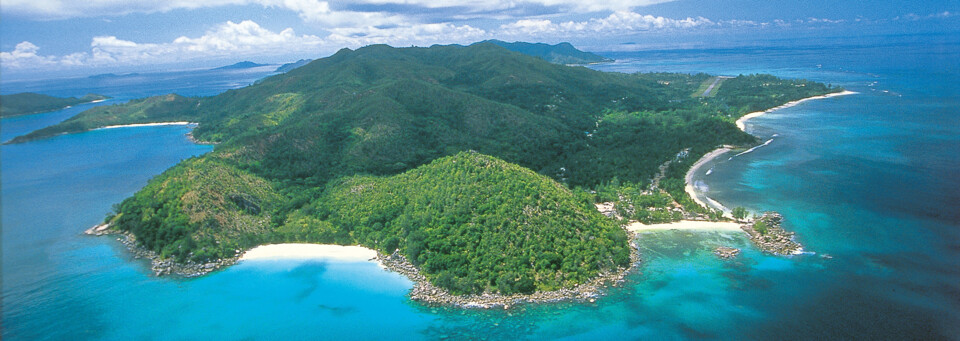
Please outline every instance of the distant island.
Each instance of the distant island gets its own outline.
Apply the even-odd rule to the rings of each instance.
[[[540,58],[549,62],[557,64],[588,64],[605,62],[609,62],[613,60],[592,53],[579,50],[569,43],[560,43],[553,45],[542,43],[538,43],[516,42],[510,43],[498,40],[488,40],[479,43],[491,43],[505,48],[512,51]]]
[[[100,74],[94,75],[87,77],[90,79],[108,79],[128,77],[133,77],[140,76],[140,74],[138,73],[124,73],[120,74],[110,73],[103,73],[105,74]]]
[[[19,93],[8,95],[0,95],[0,117],[6,117],[31,114],[40,113],[63,109],[74,105],[104,100],[111,98],[106,96],[94,94],[88,94],[79,98],[74,97],[64,98],[34,93]]]
[[[14,139],[19,142],[105,126],[150,122],[196,122],[193,139],[218,144],[214,151],[182,162],[151,180],[140,192],[118,204],[102,225],[90,230],[94,234],[118,233],[137,255],[152,259],[155,273],[197,276],[233,263],[246,251],[261,244],[298,242],[364,246],[377,251],[384,263],[418,282],[412,297],[430,302],[463,304],[462,296],[496,305],[517,300],[540,301],[592,296],[603,281],[617,281],[638,260],[628,231],[621,227],[626,221],[667,222],[688,218],[722,220],[722,213],[698,205],[685,191],[684,174],[698,158],[721,145],[756,145],[757,139],[737,128],[735,121],[743,115],[804,98],[840,91],[817,82],[781,79],[767,75],[747,75],[726,79],[703,97],[703,84],[715,81],[706,74],[608,73],[551,63],[541,58],[514,52],[490,41],[466,46],[435,46],[428,48],[396,48],[380,45],[345,50],[246,87],[210,97],[159,96],[86,111],[64,122]],[[609,218],[600,213],[594,205],[610,206]]]
[[[292,70],[300,67],[307,64],[313,60],[311,59],[300,59],[299,61],[284,64],[277,68],[275,72],[282,73],[288,72]]]
[[[249,61],[243,61],[237,63],[212,69],[213,70],[224,70],[245,69],[259,67],[263,66],[267,66],[270,64],[260,64]]]

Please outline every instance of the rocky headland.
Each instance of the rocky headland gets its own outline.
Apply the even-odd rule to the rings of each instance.
[[[626,275],[639,264],[640,258],[635,236],[632,232],[627,231],[631,245],[630,266],[617,269],[617,271],[601,274],[588,282],[579,285],[573,288],[568,288],[552,291],[540,291],[529,294],[518,294],[506,295],[491,293],[464,295],[455,295],[430,283],[428,279],[420,273],[418,269],[402,255],[396,252],[390,255],[378,253],[378,260],[389,270],[402,274],[414,282],[414,286],[409,295],[411,299],[429,304],[444,305],[451,305],[466,308],[490,308],[501,307],[508,309],[516,304],[553,302],[567,300],[576,300],[593,302],[603,294],[603,289],[607,286],[617,286],[624,282]]]
[[[745,232],[758,248],[765,252],[777,255],[790,255],[802,253],[803,249],[802,246],[794,240],[795,233],[784,230],[781,226],[783,219],[782,215],[776,212],[765,212],[762,216],[755,218],[752,222],[741,225],[741,229]]]
[[[213,260],[209,262],[197,262],[189,261],[179,262],[169,259],[163,259],[155,252],[145,248],[137,243],[136,238],[132,233],[110,229],[110,224],[101,224],[88,229],[84,233],[88,235],[98,236],[111,235],[117,235],[117,240],[127,247],[134,257],[150,260],[151,264],[151,269],[156,276],[173,275],[187,278],[201,276],[219,269],[235,264],[238,260],[241,253],[238,249],[236,256],[229,258]]]

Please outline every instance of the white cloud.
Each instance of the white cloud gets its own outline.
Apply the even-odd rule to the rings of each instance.
[[[595,1],[571,0],[354,0],[360,3],[385,5],[394,4],[413,5],[428,8],[444,8],[453,7],[462,8],[466,11],[471,12],[493,11],[513,9],[531,6],[538,6],[557,7],[564,13],[581,12],[616,11],[674,1],[676,0],[617,0]]]
[[[331,29],[331,33],[326,39],[331,42],[339,43],[345,46],[356,47],[372,44],[386,43],[398,46],[433,44],[466,43],[473,42],[487,38],[490,34],[484,30],[466,25],[459,26],[448,23],[437,23],[433,24],[419,24],[386,28],[379,28],[371,26],[356,28],[341,28]]]
[[[149,13],[164,12],[180,9],[191,9],[254,4],[266,7],[286,9],[298,13],[304,20],[324,23],[370,15],[386,18],[401,15],[373,12],[340,12],[331,10],[330,2],[317,0],[128,0],[4,0],[4,11],[11,14],[27,16],[42,19],[59,19],[79,17],[93,17],[123,15],[133,13]],[[624,11],[643,6],[674,1],[676,0],[617,0],[595,1],[569,0],[354,0],[342,4],[409,5],[427,8],[458,8],[471,13],[513,9],[538,6],[555,8],[564,13],[576,13],[606,11]],[[335,13],[348,14],[352,15],[339,15]]]
[[[49,56],[41,56],[37,54],[39,48],[35,45],[27,41],[23,41],[15,46],[14,50],[10,52],[0,52],[0,63],[6,68],[40,67],[48,66],[55,63],[55,57]]]
[[[647,31],[677,29],[689,29],[693,28],[715,26],[715,22],[703,17],[674,19],[657,16],[639,14],[634,12],[622,11],[617,11],[604,18],[593,18],[586,21],[576,22],[572,21],[556,23],[545,19],[525,19],[500,26],[502,33],[509,35],[544,36],[545,35],[560,35],[565,36],[574,35],[578,36],[598,34],[626,34]]]
[[[62,56],[42,56],[37,54],[39,47],[29,42],[21,42],[12,52],[0,52],[0,62],[3,68],[9,70],[21,70],[41,68],[48,69],[83,67],[159,64],[204,59],[230,57],[235,59],[244,57],[271,56],[299,53],[319,55],[345,47],[355,48],[371,44],[388,43],[396,46],[421,45],[440,43],[467,43],[488,38],[489,32],[466,25],[454,25],[449,23],[421,24],[383,28],[372,26],[332,29],[330,34],[323,38],[313,35],[297,35],[291,27],[276,33],[252,21],[233,22],[229,21],[215,27],[199,37],[182,36],[166,43],[143,43],[122,39],[115,36],[97,36],[92,39],[89,51],[74,53]]]
[[[259,5],[268,8],[279,8],[297,13],[304,21],[316,23],[330,27],[353,26],[366,24],[381,25],[401,22],[405,20],[403,15],[377,12],[333,11],[328,1],[312,0],[206,0],[200,1],[188,0],[14,0],[4,0],[3,9],[6,13],[40,19],[61,19],[79,17],[98,17],[124,15],[134,13],[150,13],[165,12],[181,9],[191,9],[230,6]]]
[[[92,39],[89,52],[78,52],[60,57],[52,56],[41,56],[37,54],[39,48],[30,42],[22,42],[11,52],[0,52],[0,61],[5,69],[26,69],[42,67],[108,66],[180,62],[194,59],[233,56],[254,56],[271,54],[271,51],[300,52],[317,51],[324,43],[324,39],[311,35],[296,35],[292,29],[288,28],[279,32],[274,32],[264,28],[252,21],[244,21],[237,23],[227,21],[197,38],[180,37],[169,43],[139,43],[118,38],[114,36],[99,36]]]

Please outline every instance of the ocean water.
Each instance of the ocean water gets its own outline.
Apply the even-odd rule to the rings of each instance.
[[[810,253],[787,258],[761,254],[739,233],[665,231],[640,235],[643,262],[624,284],[610,289],[596,302],[565,302],[483,310],[425,306],[405,298],[411,281],[372,264],[313,261],[248,261],[197,279],[154,278],[144,261],[133,259],[115,239],[83,236],[81,231],[101,221],[112,205],[140,189],[148,179],[182,159],[210,151],[210,147],[190,144],[184,127],[148,127],[102,130],[1,147],[2,192],[3,340],[64,339],[76,340],[287,339],[599,339],[603,338],[694,339],[958,339],[960,329],[960,155],[960,36],[933,35],[770,41],[752,49],[668,50],[605,54],[619,61],[593,67],[607,71],[704,72],[723,75],[761,72],[838,84],[861,94],[809,102],[748,121],[747,130],[773,143],[729,160],[730,154],[703,168],[697,177],[709,187],[707,195],[729,207],[743,206],[754,212],[777,209]],[[165,74],[141,76],[145,81],[125,83],[109,94],[121,100],[177,91],[206,96],[251,82],[264,74],[190,76],[200,85],[184,85]],[[58,112],[5,119],[0,124],[3,140],[72,116],[80,107]],[[3,84],[4,94],[19,89],[74,95],[103,90],[81,82],[40,81]],[[719,261],[710,251],[720,245],[743,248],[743,255],[732,261]]]

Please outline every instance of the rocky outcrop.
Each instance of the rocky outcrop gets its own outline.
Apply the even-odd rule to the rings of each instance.
[[[117,235],[117,240],[126,246],[135,258],[141,258],[151,260],[151,268],[156,276],[171,275],[175,275],[183,277],[195,277],[204,275],[211,272],[234,264],[238,261],[240,254],[239,249],[236,256],[229,258],[212,260],[208,262],[196,262],[192,261],[178,262],[171,259],[163,259],[155,252],[145,248],[136,242],[136,237],[131,233],[110,229],[109,224],[101,224],[88,229],[84,233],[88,235],[100,236],[113,234]]]
[[[721,246],[714,249],[714,254],[721,259],[730,259],[736,257],[740,254],[741,250],[740,249],[722,246]]]
[[[777,255],[789,255],[802,253],[802,246],[794,240],[794,233],[786,231],[780,226],[783,220],[783,216],[776,212],[765,212],[764,214],[748,224],[741,225],[741,229],[746,232],[758,248],[765,252]]]

